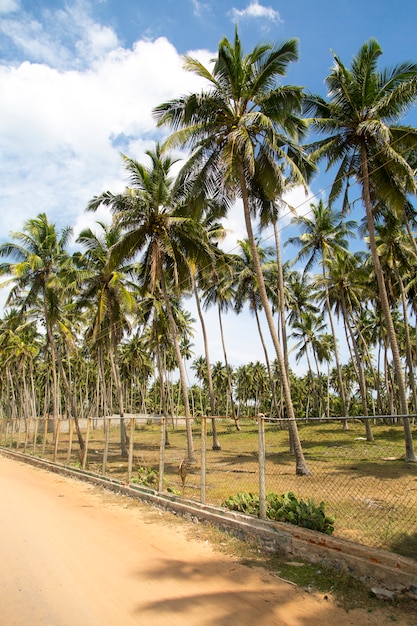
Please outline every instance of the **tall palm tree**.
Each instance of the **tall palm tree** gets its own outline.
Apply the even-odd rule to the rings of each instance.
[[[409,193],[415,194],[417,190],[414,167],[407,160],[417,141],[417,129],[397,124],[405,113],[417,99],[417,64],[406,62],[378,72],[377,66],[382,50],[378,42],[372,38],[363,45],[353,60],[350,68],[346,67],[338,57],[334,55],[334,65],[326,80],[328,91],[328,99],[313,95],[306,98],[306,112],[312,115],[312,129],[328,136],[310,145],[315,160],[326,158],[329,167],[340,164],[330,194],[330,204],[344,192],[343,208],[348,208],[350,183],[352,179],[360,185],[369,235],[369,243],[377,281],[379,296],[388,334],[397,385],[399,390],[401,411],[404,416],[408,415],[408,401],[400,354],[385,283],[375,239],[374,208],[377,200],[382,201],[397,215],[402,213]],[[404,417],[403,421],[407,462],[416,462],[409,419]]]
[[[1,286],[13,285],[5,304],[18,303],[22,315],[32,306],[39,305],[41,320],[44,324],[53,362],[52,372],[54,383],[54,398],[58,398],[58,388],[56,364],[61,378],[65,386],[70,409],[75,422],[81,457],[84,458],[85,444],[79,425],[75,398],[63,364],[63,360],[55,336],[55,329],[62,330],[62,308],[64,299],[74,284],[74,275],[71,258],[66,247],[72,232],[70,228],[65,228],[59,233],[53,223],[49,222],[46,214],[42,213],[35,218],[30,219],[25,223],[21,232],[12,232],[15,241],[0,244],[0,257],[11,259],[0,263],[0,275],[11,275]],[[57,408],[55,403],[54,408],[54,417],[57,417]]]
[[[242,199],[247,234],[251,247],[260,296],[282,375],[287,414],[294,441],[297,474],[309,474],[299,438],[291,396],[289,377],[268,299],[253,230],[251,210],[257,206],[254,200],[255,187],[262,187],[262,193],[272,201],[279,196],[283,186],[283,171],[277,163],[283,163],[293,178],[303,185],[311,168],[298,142],[308,128],[300,117],[303,89],[292,86],[280,86],[278,80],[285,74],[288,64],[298,58],[296,40],[287,40],[279,48],[266,44],[257,46],[245,56],[236,28],[234,42],[224,38],[219,44],[217,57],[211,70],[205,67],[197,60],[185,57],[185,68],[207,81],[209,87],[204,91],[185,96],[160,105],[154,111],[159,126],[168,125],[175,131],[165,144],[169,147],[184,146],[191,148],[191,155],[179,177],[179,182],[187,187],[191,194],[198,197],[201,192],[230,203],[237,195]]]
[[[212,449],[216,451],[222,450],[219,442],[215,417],[215,396],[212,377],[211,368],[208,339],[205,321],[201,305],[200,297],[195,277],[193,277],[193,285],[196,304],[202,331],[205,354],[205,357],[200,357],[204,362],[204,368],[202,365],[202,361],[199,362],[199,367],[195,367],[196,371],[196,375],[200,382],[207,381],[210,404],[210,411],[212,418]]]
[[[413,348],[411,338],[407,298],[405,285],[416,275],[416,259],[409,235],[403,227],[402,221],[389,214],[384,223],[376,226],[376,241],[378,254],[383,268],[389,297],[394,303],[401,302],[405,335],[405,353],[408,371],[409,386],[413,400],[413,412],[417,411],[417,396],[415,383],[414,370]]]
[[[321,416],[323,400],[323,395],[320,383],[319,352],[326,325],[322,319],[306,312],[302,312],[297,321],[294,323],[292,337],[298,341],[293,348],[298,349],[295,357],[297,362],[305,356],[307,361],[308,369],[312,381],[315,404],[317,416]],[[315,382],[309,355],[309,351],[312,353],[315,363],[317,378],[317,385]]]
[[[201,284],[207,285],[207,281],[212,277],[215,267],[224,262],[227,264],[227,256],[217,247],[217,243],[225,238],[226,232],[223,226],[216,221],[220,217],[219,210],[223,207],[212,206],[211,203],[203,202],[205,210],[200,219],[207,231],[213,254],[213,265],[204,267],[194,268],[192,276],[194,294],[203,337],[205,357],[205,365],[204,370],[205,374],[205,378],[199,378],[207,381],[210,404],[212,431],[212,449],[216,451],[221,450],[217,430],[217,426],[215,417],[215,410],[216,402],[212,376],[208,338],[206,326],[202,309],[200,292],[201,288]]]
[[[370,362],[370,354],[362,337],[359,343],[356,338],[356,334],[360,333],[360,328],[357,322],[357,317],[363,309],[370,294],[369,273],[363,262],[364,257],[363,253],[352,254],[347,251],[339,251],[329,260],[326,275],[320,279],[326,284],[330,304],[334,307],[336,316],[342,316],[348,346],[352,346],[353,352],[352,361],[357,377],[362,400],[362,410],[364,416],[368,416],[368,398],[365,371],[366,364]],[[365,421],[367,441],[373,441],[373,436],[369,419]],[[345,375],[343,381],[346,382]]]
[[[208,309],[212,304],[216,304],[219,322],[220,334],[227,377],[228,386],[227,390],[231,409],[232,416],[235,422],[237,430],[240,430],[238,419],[233,396],[233,389],[231,377],[231,369],[229,365],[223,326],[223,314],[232,308],[235,295],[235,288],[233,283],[234,265],[234,257],[231,255],[223,255],[216,259],[216,263],[210,268],[206,268],[206,271],[201,275],[200,284],[203,290],[203,303],[204,309]]]
[[[38,415],[37,408],[37,402],[34,378],[36,363],[39,356],[43,342],[35,321],[28,317],[23,321],[21,313],[18,309],[12,307],[6,311],[0,323],[0,339],[1,367],[10,392],[16,388],[17,393],[13,405],[17,399],[16,414],[27,418],[31,416],[35,417]],[[11,417],[11,394],[7,394],[6,414]]]
[[[178,205],[174,193],[171,172],[174,161],[168,156],[162,156],[160,147],[156,146],[155,150],[146,153],[150,160],[150,165],[144,165],[135,160],[125,156],[125,167],[129,175],[130,187],[120,194],[113,194],[108,191],[89,202],[88,210],[95,210],[101,205],[109,206],[116,221],[125,232],[120,242],[114,245],[112,249],[113,262],[117,263],[122,259],[130,259],[141,253],[139,278],[143,293],[157,294],[162,297],[167,315],[181,383],[187,432],[187,450],[189,462],[194,462],[195,458],[192,436],[191,416],[189,406],[187,379],[180,346],[180,338],[171,303],[171,292],[176,297],[182,295],[185,288],[191,290],[191,261],[204,256],[203,263],[208,264],[208,254],[205,245],[207,238],[200,224],[186,213],[184,205]]]
[[[96,233],[90,228],[83,230],[79,235],[76,241],[84,246],[85,251],[78,259],[78,264],[82,269],[83,278],[79,303],[80,307],[94,307],[92,322],[88,334],[93,344],[98,347],[99,363],[99,370],[104,380],[103,350],[109,347],[108,353],[117,396],[120,419],[121,450],[122,456],[127,457],[127,438],[124,420],[125,413],[123,391],[121,383],[118,348],[125,332],[130,332],[131,326],[128,316],[134,312],[136,303],[128,277],[133,271],[133,267],[113,264],[111,253],[112,247],[121,240],[122,232],[120,226],[113,224],[109,226],[101,222],[97,222],[101,232]]]
[[[334,352],[336,367],[339,378],[339,387],[341,395],[342,411],[343,416],[347,416],[347,409],[339,357],[339,351],[326,280],[327,264],[333,255],[343,251],[347,248],[348,238],[354,236],[353,230],[356,225],[355,221],[343,222],[341,213],[335,211],[320,200],[317,205],[310,204],[312,216],[298,216],[293,218],[292,223],[301,229],[301,235],[289,238],[288,243],[297,245],[300,249],[293,263],[308,258],[303,272],[308,271],[320,257],[321,262],[326,308],[334,344]],[[347,420],[343,420],[344,429],[347,429]]]
[[[241,312],[245,303],[248,302],[250,311],[254,314],[260,339],[265,357],[265,361],[270,381],[271,389],[275,411],[278,417],[278,404],[276,396],[275,383],[273,376],[265,340],[263,334],[259,314],[259,310],[261,307],[256,277],[253,266],[251,248],[248,240],[238,240],[239,252],[236,256],[235,279],[236,284],[235,303],[234,307],[237,313]],[[258,253],[262,263],[263,271],[273,253],[273,248],[262,248],[257,240]],[[267,278],[265,283],[269,284]]]

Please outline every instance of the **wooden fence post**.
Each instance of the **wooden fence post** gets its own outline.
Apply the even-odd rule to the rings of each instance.
[[[24,446],[24,454],[26,454],[29,440],[30,429],[31,423],[31,418],[27,418],[26,421],[26,428]]]
[[[7,423],[5,418],[0,418],[0,445],[2,445],[3,441],[4,428]]]
[[[158,489],[160,493],[163,491],[164,465],[165,457],[165,440],[166,418],[164,417],[161,418],[160,442],[159,466]]]
[[[203,416],[201,426],[201,473],[200,496],[200,500],[203,505],[206,501],[206,440],[207,424],[207,420],[205,416]]]
[[[68,446],[66,463],[68,466],[70,461],[72,450],[73,433],[74,427],[74,421],[71,417],[69,420],[69,431]]]
[[[258,416],[258,451],[259,485],[259,504],[260,502],[259,517],[262,519],[266,519],[266,495],[265,472],[265,442],[264,421],[264,417]]]
[[[35,422],[34,427],[33,446],[33,453],[35,453],[37,440],[36,442],[38,430],[39,419],[40,418],[36,417],[34,419]]]
[[[83,471],[86,468],[88,455],[88,450],[89,438],[91,423],[91,419],[89,416],[87,419],[87,427],[85,443],[85,447],[83,456],[82,461],[82,467]]]
[[[105,440],[103,452],[102,470],[102,474],[105,475],[106,471],[107,462],[108,456],[109,443],[109,439],[111,424],[110,418],[106,416],[103,417],[104,421],[104,428]]]
[[[18,432],[16,446],[16,451],[20,446],[21,442],[22,426],[23,422],[23,418],[17,418],[19,423],[18,428]]]
[[[56,462],[56,458],[58,450],[59,441],[60,429],[60,424],[61,420],[59,417],[56,421],[55,426],[55,431],[54,440],[55,438],[54,447],[53,458],[53,462]]]
[[[10,439],[10,443],[9,448],[11,449],[13,446],[13,439],[15,428],[15,418],[11,418],[11,426]]]
[[[46,457],[45,456],[46,444],[48,425],[48,418],[46,415],[44,418],[44,430],[43,437],[42,454],[42,458]]]
[[[130,422],[129,444],[128,457],[128,465],[127,478],[127,482],[129,485],[132,475],[133,458],[134,442],[134,433],[135,419],[131,417]]]
[[[102,465],[101,472],[105,476],[107,465],[107,458],[109,454],[109,443],[111,423],[111,418],[104,416],[104,438],[103,461]]]

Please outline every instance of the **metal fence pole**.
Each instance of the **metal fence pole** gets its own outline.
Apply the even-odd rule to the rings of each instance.
[[[266,519],[266,495],[265,472],[265,442],[264,421],[264,417],[258,416],[258,460],[259,482],[259,502],[260,506],[259,511],[259,517],[262,519]]]

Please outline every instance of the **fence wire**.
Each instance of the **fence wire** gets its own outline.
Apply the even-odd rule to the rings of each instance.
[[[130,483],[137,483],[160,492],[169,492],[184,498],[221,506],[229,496],[248,492],[261,495],[261,513],[264,494],[273,492],[279,494],[291,491],[300,499],[313,499],[316,504],[324,502],[326,514],[335,518],[335,535],[355,542],[396,552],[417,560],[417,464],[404,462],[405,451],[403,426],[400,418],[371,418],[368,423],[371,428],[365,429],[365,418],[341,420],[304,420],[297,424],[306,463],[312,474],[303,476],[296,475],[294,457],[290,450],[288,431],[286,422],[260,419],[240,419],[238,424],[227,418],[217,418],[214,423],[217,438],[213,438],[213,420],[209,419],[194,420],[192,425],[194,458],[191,463],[184,419],[166,419],[149,416],[126,416],[123,422],[126,437],[123,451],[121,419],[114,417],[79,420],[81,434],[85,443],[86,455],[81,455],[74,420],[28,419],[0,419],[0,446],[108,476]],[[373,441],[368,440],[372,430]],[[213,449],[218,442],[220,449]]]

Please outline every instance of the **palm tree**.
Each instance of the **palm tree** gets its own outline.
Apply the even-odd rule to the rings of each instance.
[[[205,368],[204,366],[205,377],[201,376],[202,372],[200,368],[200,380],[206,380],[207,382],[210,404],[210,409],[212,417],[212,449],[216,451],[222,450],[219,442],[215,417],[215,407],[216,403],[212,377],[207,331],[201,304],[200,290],[201,284],[208,286],[207,282],[213,275],[215,266],[218,266],[220,261],[227,264],[227,255],[224,255],[217,246],[217,242],[223,240],[226,234],[225,228],[216,221],[220,215],[221,207],[204,202],[205,213],[201,216],[200,220],[208,234],[209,240],[212,247],[213,259],[213,264],[209,266],[195,268],[192,275],[193,289],[198,314],[202,331],[205,356]]]
[[[235,290],[233,282],[234,258],[230,255],[223,255],[217,258],[213,266],[200,275],[200,285],[203,291],[203,306],[206,311],[211,305],[216,303],[219,323],[220,333],[228,385],[227,391],[230,402],[231,411],[237,430],[240,430],[240,427],[234,401],[231,377],[231,369],[229,365],[223,326],[223,314],[232,308],[235,295]]]
[[[295,270],[291,270],[286,273],[286,285],[285,296],[286,308],[288,312],[287,320],[290,325],[296,324],[303,312],[312,315],[319,313],[319,308],[316,303],[318,298],[318,294],[309,274]]]
[[[326,137],[311,144],[312,157],[316,160],[326,158],[329,167],[340,163],[330,194],[330,205],[344,191],[343,208],[348,209],[350,180],[355,180],[361,187],[369,236],[369,241],[378,287],[379,296],[388,334],[397,385],[399,390],[401,412],[405,416],[409,413],[406,389],[399,349],[383,274],[375,240],[374,209],[377,200],[384,202],[397,215],[403,213],[408,193],[416,194],[417,188],[414,169],[407,159],[417,140],[417,129],[396,124],[417,99],[417,64],[406,62],[378,72],[377,64],[382,51],[377,41],[372,39],[362,45],[349,70],[335,54],[334,65],[326,81],[329,92],[328,101],[319,96],[310,95],[306,100],[306,112],[312,114],[312,128]],[[416,462],[409,420],[404,416],[403,421],[407,462]]]
[[[276,395],[275,384],[271,368],[270,361],[262,329],[258,311],[261,307],[256,277],[253,266],[251,248],[248,239],[238,241],[239,249],[239,253],[235,259],[235,280],[236,284],[235,301],[234,307],[237,313],[241,312],[245,303],[248,302],[250,311],[254,314],[256,320],[257,328],[265,357],[265,362],[269,376],[274,406],[277,416],[279,415]],[[258,254],[262,263],[263,271],[268,268],[268,262],[273,253],[272,248],[262,248],[257,240]],[[268,287],[268,280],[266,277],[266,284]],[[274,291],[276,292],[276,285]]]
[[[308,369],[312,381],[313,389],[313,394],[316,405],[317,416],[321,416],[323,395],[320,383],[320,373],[318,353],[326,326],[322,319],[303,311],[297,321],[293,325],[293,330],[292,337],[298,341],[294,346],[298,351],[295,358],[298,363],[304,355],[307,361]],[[314,377],[309,355],[310,350],[314,359],[317,377],[317,386],[314,381]]]
[[[136,305],[131,285],[129,286],[128,275],[134,271],[132,267],[113,264],[111,253],[112,247],[121,241],[122,229],[116,224],[108,225],[98,222],[101,231],[97,234],[89,228],[82,231],[77,238],[77,242],[82,244],[86,250],[78,259],[78,264],[82,269],[82,287],[79,299],[79,307],[93,307],[94,311],[90,328],[87,335],[98,349],[99,361],[99,371],[104,381],[103,351],[108,347],[108,353],[117,396],[120,419],[121,452],[123,457],[128,457],[127,446],[127,438],[124,420],[124,400],[120,374],[118,349],[125,332],[130,332],[131,328],[128,316],[134,312]]]
[[[40,353],[43,343],[35,321],[28,316],[24,321],[20,312],[17,308],[10,308],[5,313],[3,318],[0,322],[0,339],[1,367],[10,392],[7,396],[6,407],[6,413],[10,418],[12,406],[16,406],[16,415],[22,416],[26,419],[31,416],[35,417],[38,415],[36,394],[34,378],[36,363]],[[9,401],[16,390],[13,404]]]
[[[291,396],[289,377],[268,299],[252,226],[251,210],[256,208],[255,189],[262,188],[262,194],[272,201],[279,196],[283,186],[283,171],[277,163],[284,163],[291,176],[301,184],[305,184],[305,175],[311,171],[303,150],[299,146],[298,141],[306,131],[306,125],[300,118],[302,98],[302,88],[290,86],[279,86],[278,79],[283,76],[289,63],[297,59],[297,42],[290,39],[277,48],[268,44],[256,46],[249,55],[244,55],[237,30],[232,44],[225,37],[219,44],[217,57],[211,71],[198,61],[189,57],[185,57],[185,68],[209,82],[207,90],[182,97],[160,105],[154,111],[159,126],[168,125],[175,131],[166,142],[166,147],[183,146],[191,148],[191,155],[178,179],[195,198],[203,194],[228,203],[238,195],[242,200],[247,234],[250,243],[255,271],[258,281],[260,297],[281,370],[288,418],[294,441],[297,474],[310,474],[304,457],[295,420]]]
[[[205,245],[207,238],[200,224],[195,220],[187,215],[184,205],[178,206],[173,191],[173,180],[170,175],[174,161],[168,156],[162,157],[160,147],[156,146],[155,151],[147,151],[151,164],[146,166],[128,157],[124,157],[126,170],[129,174],[131,186],[119,195],[106,192],[89,202],[88,210],[95,210],[101,205],[109,206],[117,223],[125,232],[120,242],[114,245],[112,249],[113,262],[117,263],[122,259],[130,259],[142,252],[139,276],[143,295],[156,293],[162,297],[169,323],[171,337],[180,376],[187,432],[187,443],[188,461],[195,461],[186,374],[180,347],[180,339],[171,303],[171,293],[177,296],[181,296],[185,288],[190,289],[191,262],[205,254],[204,263],[208,263]]]
[[[413,400],[413,412],[417,411],[417,396],[414,375],[414,369],[413,348],[411,339],[405,283],[409,282],[416,275],[416,259],[409,235],[403,227],[402,221],[388,214],[384,224],[376,225],[376,239],[377,249],[381,264],[384,269],[385,280],[389,296],[394,303],[401,302],[405,335],[405,353],[408,371],[409,386]]]
[[[341,213],[333,210],[321,200],[317,205],[311,204],[312,217],[300,216],[293,218],[292,223],[301,229],[301,235],[289,239],[287,243],[294,244],[301,248],[294,261],[295,262],[307,258],[304,273],[310,270],[314,263],[321,257],[322,272],[326,307],[334,344],[334,354],[339,380],[339,387],[341,395],[342,411],[343,416],[347,416],[347,410],[344,387],[339,358],[339,353],[336,334],[331,309],[326,279],[327,265],[329,260],[337,253],[345,250],[347,246],[347,238],[354,235],[353,229],[356,225],[354,221],[343,222]],[[347,430],[347,420],[343,420],[344,429]]]
[[[193,284],[197,310],[201,326],[205,353],[206,357],[200,357],[199,365],[195,367],[196,371],[196,375],[200,382],[207,381],[210,404],[210,410],[212,418],[212,449],[216,451],[222,450],[219,442],[215,417],[215,396],[212,377],[210,359],[208,339],[206,327],[195,277],[193,277]]]
[[[54,417],[57,417],[58,382],[55,364],[57,364],[60,376],[65,386],[70,409],[75,422],[81,457],[84,458],[85,444],[79,425],[76,403],[54,334],[56,328],[62,329],[62,308],[65,295],[74,285],[74,276],[71,257],[65,249],[72,232],[69,227],[58,233],[54,224],[48,221],[46,214],[42,213],[25,223],[22,232],[13,232],[12,235],[16,241],[8,242],[0,245],[0,257],[11,259],[0,263],[0,275],[12,275],[1,286],[13,285],[5,304],[18,302],[22,316],[31,306],[40,305],[40,318],[44,325],[52,356],[53,365],[52,369],[54,400]]]
[[[347,344],[352,346],[353,352],[352,363],[355,368],[362,400],[363,415],[368,417],[368,398],[365,371],[365,365],[371,363],[370,353],[361,333],[357,318],[363,310],[371,292],[371,286],[369,280],[369,272],[364,263],[364,253],[351,254],[347,251],[338,251],[328,263],[327,275],[321,280],[326,283],[330,304],[334,306],[336,317],[342,316],[345,329]],[[373,436],[370,421],[365,420],[367,441],[373,441]],[[357,333],[361,337],[359,342],[356,337]]]

